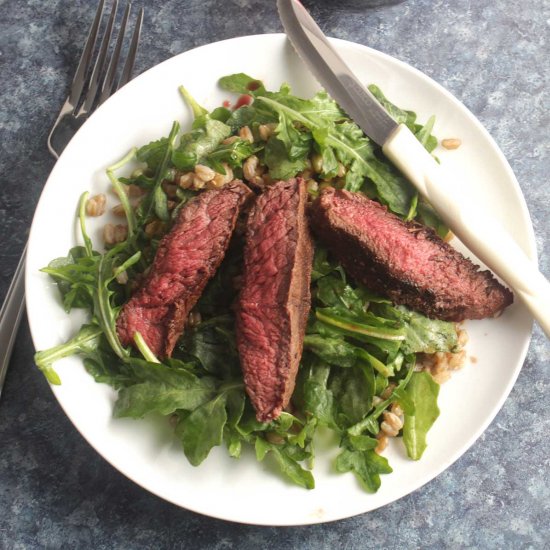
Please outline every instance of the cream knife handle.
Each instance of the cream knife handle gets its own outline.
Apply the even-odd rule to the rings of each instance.
[[[491,217],[476,204],[460,193],[460,184],[438,164],[406,126],[401,124],[384,144],[383,152],[415,186],[418,190],[431,204],[445,223],[470,250],[496,274],[506,282],[526,305],[548,337],[550,338],[550,284],[511,236],[496,219]]]

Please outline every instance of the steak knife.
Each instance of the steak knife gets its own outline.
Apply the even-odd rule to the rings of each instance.
[[[497,219],[490,219],[487,212],[457,192],[460,188],[453,176],[444,170],[404,124],[398,124],[353,73],[328,40],[304,7],[298,0],[277,0],[279,14],[286,33],[295,50],[319,82],[330,95],[361,128],[370,139],[381,146],[384,154],[416,188],[419,192],[435,209],[440,217],[459,239],[484,263],[509,286],[528,308],[546,334],[550,339],[550,284]]]

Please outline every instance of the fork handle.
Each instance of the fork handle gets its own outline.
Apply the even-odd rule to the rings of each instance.
[[[27,244],[24,249],[9,288],[4,302],[0,311],[0,396],[2,391],[3,386],[12,351],[24,309],[25,288],[24,287],[24,267],[26,258]]]

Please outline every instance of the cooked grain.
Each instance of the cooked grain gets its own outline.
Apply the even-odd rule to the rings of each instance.
[[[239,137],[245,141],[252,143],[254,142],[254,138],[252,132],[248,126],[245,126],[239,129]]]
[[[441,143],[444,148],[448,150],[454,150],[460,147],[462,143],[460,139],[456,138],[448,138],[442,140]]]
[[[110,223],[107,223],[103,228],[103,240],[106,246],[107,245],[111,245],[115,244],[115,228],[114,224]]]
[[[101,216],[105,212],[106,206],[106,198],[105,194],[98,194],[88,199],[86,203],[85,209],[88,216],[95,217]]]
[[[258,132],[260,137],[263,141],[267,141],[273,134],[277,124],[271,123],[268,124],[263,124],[258,127]]]
[[[383,416],[384,420],[381,425],[381,429],[389,436],[394,437],[399,431],[403,426],[403,422],[400,417],[393,413],[389,411],[384,411]]]
[[[232,181],[234,176],[232,168],[226,163],[222,163],[225,173],[226,174],[216,173],[212,180],[212,182],[215,187],[220,188]]]
[[[179,179],[178,183],[180,187],[184,189],[188,189],[192,187],[194,178],[195,176],[193,172],[189,172],[179,175]]]
[[[115,216],[119,217],[123,217],[126,215],[125,212],[123,205],[120,203],[119,203],[112,208],[112,212]]]
[[[216,173],[213,169],[205,165],[197,164],[195,167],[195,176],[201,180],[201,181],[206,182],[211,180],[215,177]]]
[[[148,237],[153,238],[151,237],[159,236],[163,234],[166,228],[165,223],[159,220],[154,220],[150,222],[145,226],[145,233]]]
[[[380,455],[386,448],[388,444],[389,440],[387,436],[383,433],[379,432],[376,437],[378,441],[377,445],[374,450],[376,453]]]

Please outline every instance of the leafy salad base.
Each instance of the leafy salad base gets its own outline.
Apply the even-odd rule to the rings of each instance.
[[[165,498],[194,509],[222,517],[232,518],[247,517],[251,522],[270,523],[280,521],[286,524],[316,522],[329,518],[344,517],[365,509],[375,507],[395,497],[390,495],[402,494],[416,485],[419,479],[425,480],[435,474],[443,467],[438,457],[448,457],[449,453],[440,449],[439,441],[446,443],[441,449],[448,449],[450,444],[454,449],[465,438],[469,441],[480,429],[479,415],[487,414],[487,410],[477,411],[474,418],[469,419],[473,412],[469,410],[463,411],[461,427],[457,426],[452,416],[445,417],[445,410],[442,411],[442,417],[439,422],[444,421],[447,429],[442,434],[437,428],[438,422],[434,428],[435,432],[432,439],[436,446],[434,450],[435,462],[429,458],[433,455],[424,455],[423,466],[418,469],[417,463],[400,462],[399,452],[394,458],[391,448],[389,454],[390,462],[396,465],[396,472],[391,476],[386,476],[383,488],[383,493],[371,496],[368,504],[358,494],[359,501],[355,497],[353,478],[345,480],[346,476],[338,476],[337,485],[350,495],[349,506],[345,505],[341,506],[337,509],[331,507],[326,498],[331,488],[336,489],[332,483],[332,477],[325,478],[326,469],[320,464],[319,474],[322,478],[322,483],[318,484],[315,497],[316,503],[323,502],[327,505],[315,507],[307,492],[296,493],[296,500],[290,505],[287,501],[286,506],[279,507],[281,511],[269,518],[257,511],[256,513],[248,507],[247,512],[243,512],[243,505],[233,514],[228,511],[235,507],[235,501],[223,497],[213,498],[213,494],[219,494],[220,485],[210,486],[208,479],[218,482],[223,481],[228,484],[227,475],[215,475],[207,460],[200,468],[206,473],[204,478],[197,479],[193,469],[188,472],[186,467],[177,461],[170,466],[166,465],[163,470],[170,475],[171,483],[181,488],[172,491],[162,476],[156,475],[145,463],[154,456],[162,462],[166,458],[170,463],[173,457],[169,457],[165,452],[167,448],[163,447],[161,451],[154,446],[147,435],[147,430],[143,431],[139,426],[145,427],[148,423],[118,420],[116,424],[122,431],[116,435],[121,436],[125,430],[130,430],[136,437],[123,437],[124,445],[117,445],[116,441],[111,436],[111,430],[118,430],[110,418],[111,410],[111,394],[107,388],[88,383],[91,381],[82,377],[72,368],[67,368],[61,365],[59,370],[65,384],[56,391],[75,422],[97,448],[123,471],[151,490],[160,494]],[[43,208],[51,209],[46,196],[42,206],[42,219],[48,219],[50,228],[53,234],[57,235],[57,252],[52,253],[51,245],[46,254],[38,254],[35,246],[33,263],[36,269],[44,265],[48,259],[56,255],[60,255],[71,244],[72,238],[69,234],[67,219],[61,223],[44,216],[46,212]],[[234,489],[236,483],[239,487],[240,494],[247,495],[246,501],[257,501],[253,488],[245,479],[252,481],[255,486],[264,488],[269,485],[272,494],[277,495],[277,487],[280,487],[280,480],[269,480],[262,476],[256,479],[253,473],[242,470],[243,466],[239,465],[228,464],[232,472],[231,476],[235,483],[230,486]],[[104,160],[100,160],[96,157],[88,159],[81,157],[79,167],[83,174],[94,174],[98,166],[107,164],[114,159],[108,154],[114,150],[114,142],[118,144],[124,143],[124,138],[128,138],[125,132],[120,131],[113,136],[113,143],[109,135],[100,149]],[[36,340],[39,347],[44,347],[68,336],[71,331],[67,325],[63,326],[63,316],[57,316],[58,321],[49,329],[50,336],[46,337],[44,332]],[[86,395],[93,396],[98,405],[94,409],[97,413],[92,422],[87,420],[88,414],[85,409],[90,408],[93,400],[81,395],[72,399],[70,393],[74,390],[76,381],[78,387],[86,388]],[[470,383],[463,387],[460,382],[452,382],[457,392],[464,396],[464,392],[473,393],[472,401],[475,401],[476,392],[482,392],[484,396],[493,395],[493,391],[485,391],[478,381],[473,391]],[[500,348],[505,355],[498,360],[501,365],[517,351],[513,341],[516,333],[514,329],[505,341],[506,345]],[[473,334],[473,340],[481,338],[486,331],[490,336],[495,333],[490,328],[500,329],[500,320],[495,322],[487,329],[484,323],[476,323],[476,329]],[[275,53],[284,57],[284,41],[275,37],[269,37]],[[459,406],[461,399],[457,401],[453,400],[454,391],[449,394],[449,390],[445,388],[448,394],[442,398],[448,407]],[[71,180],[69,173],[62,170],[64,162],[61,162],[55,175],[57,179]],[[422,86],[422,81],[414,71],[406,74],[407,80],[415,82],[417,86]],[[490,388],[498,390],[501,386],[502,380],[497,376],[491,379]],[[135,452],[131,453],[137,468],[132,468],[128,462],[128,449],[135,445]],[[429,95],[421,95],[408,103],[415,105],[425,103]],[[73,194],[72,202],[68,192],[66,201],[67,209],[70,209],[78,195]],[[209,94],[208,90],[212,89],[213,85],[211,81],[203,92],[199,92],[198,97],[204,97]],[[193,485],[194,480],[198,483],[197,490],[192,491],[182,490],[189,484]],[[357,51],[357,59],[364,62],[366,53]],[[446,97],[435,94],[427,103],[433,103],[434,97],[442,101]],[[481,364],[483,359],[487,359],[487,355],[482,353],[476,353]],[[132,113],[128,112],[125,126],[126,132],[128,127],[128,121],[132,120]],[[494,408],[493,401],[485,399],[488,409]],[[36,303],[36,298],[31,289],[29,296],[30,301]],[[348,55],[353,55],[357,47],[349,46]],[[174,77],[173,88],[183,79]],[[497,350],[496,346],[490,347],[491,338],[484,340],[489,343],[489,349]],[[218,464],[218,453],[214,452],[214,464]],[[175,100],[170,108],[171,113],[177,108]],[[398,72],[403,69],[398,63],[393,69]],[[368,70],[376,72],[376,62]],[[248,73],[257,74],[259,73],[248,67]],[[407,473],[415,471],[424,472],[420,475]],[[455,434],[451,440],[447,436],[450,432]],[[289,512],[283,519],[283,508]],[[112,117],[115,111],[105,110]],[[135,140],[133,137],[128,146],[132,145]],[[391,64],[391,60],[384,59],[383,61]],[[145,459],[138,458],[143,452]],[[121,150],[120,144],[116,146],[116,150]],[[239,63],[239,68],[245,68],[242,63]],[[163,86],[168,82],[164,77]],[[462,374],[458,379],[465,380]],[[424,112],[429,113],[425,105]],[[101,124],[99,117],[96,124]],[[185,475],[176,474],[184,471]],[[73,362],[66,360],[67,365]],[[117,109],[122,108],[120,102]],[[237,55],[238,48],[233,52]],[[47,309],[53,313],[53,308]],[[406,480],[416,480],[412,483]],[[288,69],[292,73],[292,66]],[[87,133],[88,140],[91,134]],[[308,510],[303,513],[299,510]],[[71,169],[71,174],[76,173]],[[65,187],[68,191],[71,187]],[[323,487],[327,487],[328,492]],[[83,186],[78,187],[82,190]],[[220,74],[219,70],[216,76]]]

